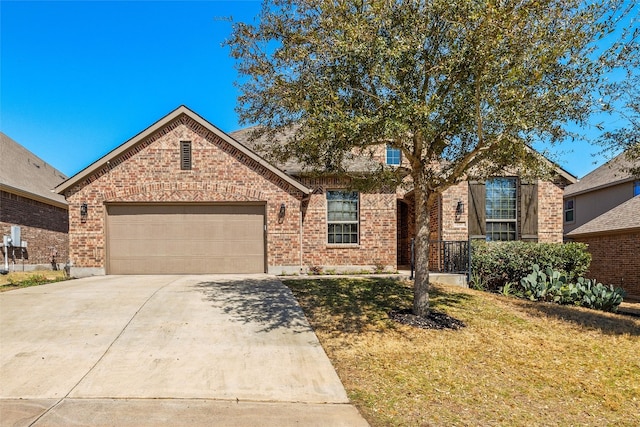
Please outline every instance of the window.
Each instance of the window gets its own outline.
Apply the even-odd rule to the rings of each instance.
[[[180,151],[181,159],[181,170],[189,170],[192,168],[191,147],[191,141],[181,141],[181,153]]]
[[[388,143],[386,149],[386,164],[389,165],[400,165],[401,163],[401,150],[396,148],[391,147]]]
[[[517,182],[516,178],[501,178],[490,179],[486,181],[486,239],[489,241],[507,241],[516,240],[517,236],[516,228],[517,220]]]
[[[574,222],[575,219],[574,214],[575,209],[574,205],[575,203],[574,199],[568,199],[564,201],[564,221],[565,223],[569,223]]]
[[[358,244],[359,193],[353,191],[327,191],[327,206],[328,244]]]
[[[634,197],[640,195],[640,180],[634,182]]]

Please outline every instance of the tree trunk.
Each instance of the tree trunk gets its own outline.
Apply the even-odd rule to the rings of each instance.
[[[413,313],[418,316],[426,316],[429,311],[429,293],[430,289],[429,276],[429,253],[430,221],[430,212],[437,199],[437,193],[428,190],[424,184],[414,177],[415,211],[416,226],[415,247],[415,275],[414,290]]]

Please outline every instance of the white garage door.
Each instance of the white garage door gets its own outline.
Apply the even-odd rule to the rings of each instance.
[[[174,205],[152,204],[107,205],[107,274],[193,274],[216,273],[265,273],[264,205],[216,205],[196,204]]]

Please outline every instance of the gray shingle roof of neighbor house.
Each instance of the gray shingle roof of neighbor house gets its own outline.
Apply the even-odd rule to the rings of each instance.
[[[67,178],[63,173],[53,167],[2,132],[0,132],[0,189],[12,193],[55,206],[67,208],[67,203],[64,197],[53,192],[53,188]]]
[[[566,234],[569,237],[575,237],[580,235],[607,234],[640,230],[640,196],[636,196],[608,211]]]
[[[597,168],[585,176],[576,183],[565,188],[564,197],[573,196],[625,182],[634,180],[634,178],[626,169],[635,164],[627,159],[624,153],[620,154],[603,165]]]
[[[58,185],[55,190],[61,194],[66,190],[106,166],[107,163],[128,151],[165,126],[182,115],[186,115],[223,140],[241,152],[293,186],[301,191],[305,194],[310,194],[311,190],[267,161],[256,153],[250,148],[240,143],[187,107],[182,105],[165,116],[147,128],[90,165],[85,168],[72,177]]]

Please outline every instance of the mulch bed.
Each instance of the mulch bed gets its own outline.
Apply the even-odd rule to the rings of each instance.
[[[389,317],[395,321],[407,325],[424,329],[452,329],[457,330],[461,328],[466,327],[465,323],[448,315],[445,313],[434,310],[430,310],[428,315],[425,317],[417,316],[410,310],[404,309],[406,310],[393,310],[389,312]]]

